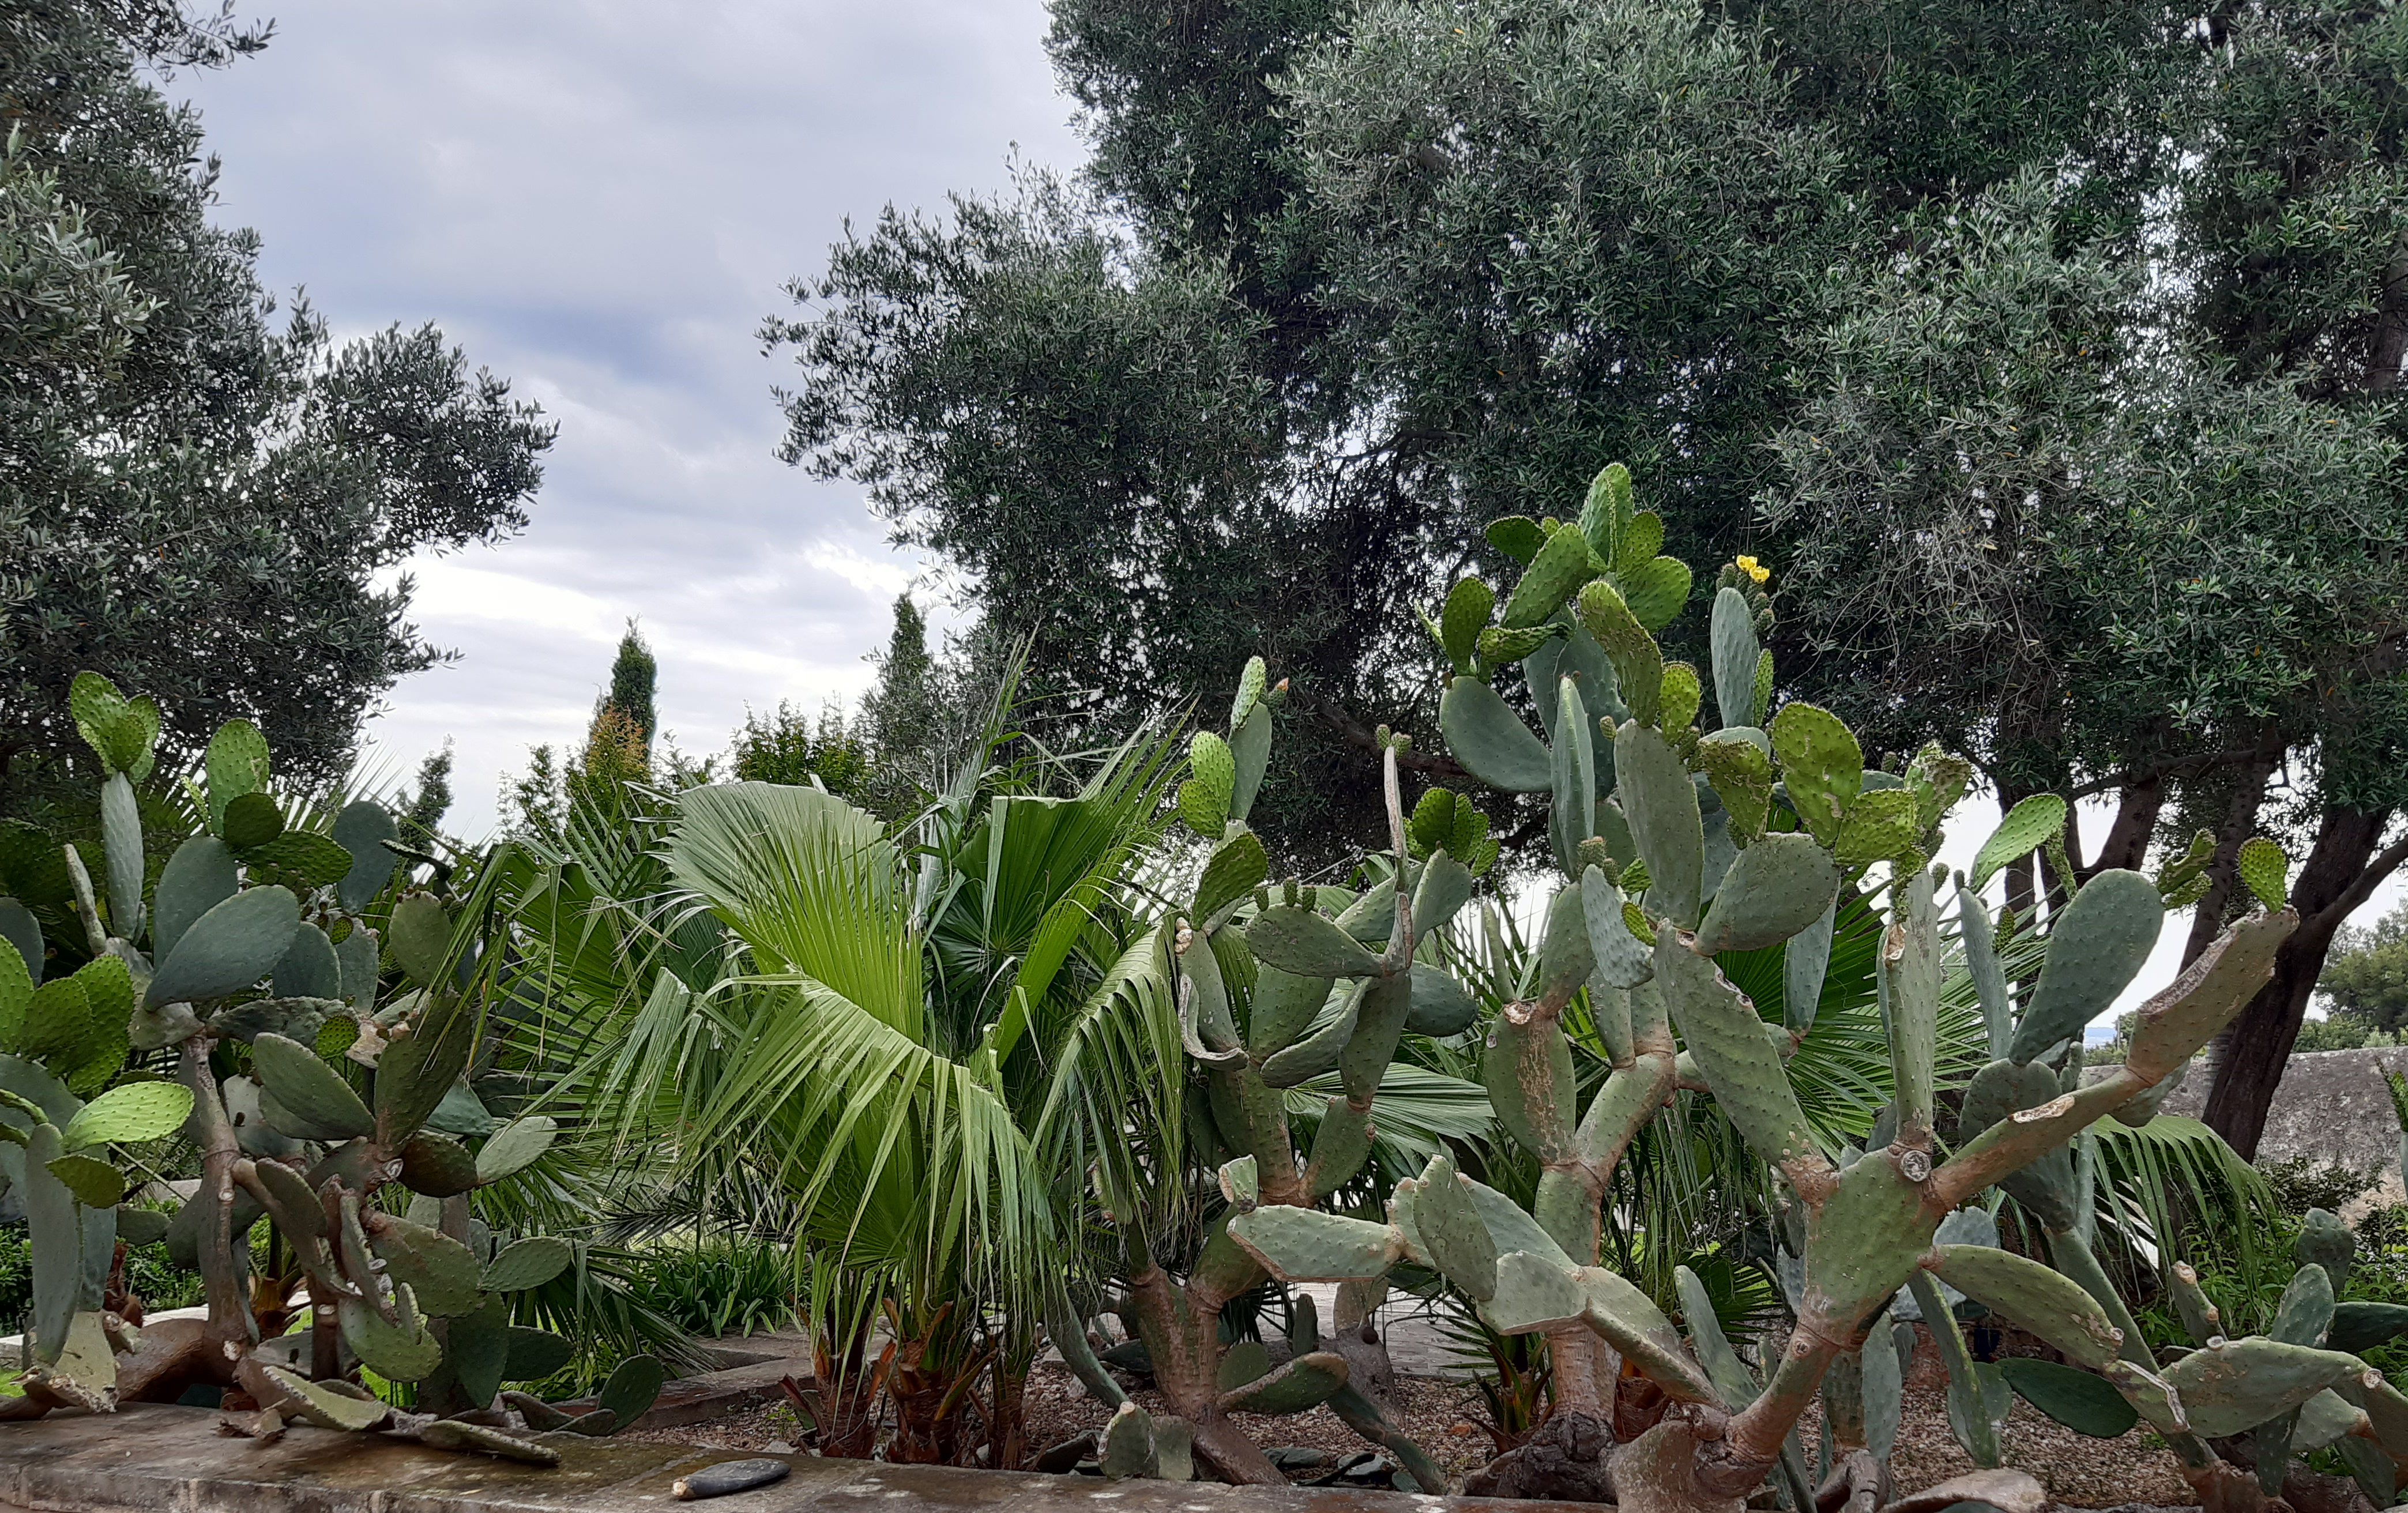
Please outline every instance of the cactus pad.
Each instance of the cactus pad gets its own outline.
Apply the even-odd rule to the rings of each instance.
[[[365,1301],[345,1297],[337,1302],[337,1319],[343,1340],[366,1365],[380,1376],[398,1381],[421,1381],[433,1375],[442,1363],[442,1348],[411,1309],[400,1309],[397,1300],[407,1293],[406,1284],[396,1291],[396,1320],[389,1320]]]
[[[1506,792],[1533,792],[1549,791],[1553,787],[1552,758],[1549,750],[1486,681],[1469,677],[1457,677],[1449,683],[1440,704],[1440,728],[1450,751],[1468,772],[1484,783]]]
[[[1395,1225],[1369,1222],[1302,1207],[1272,1206],[1232,1217],[1228,1225],[1229,1237],[1283,1281],[1335,1281],[1382,1277],[1405,1252],[1403,1235]]]
[[[1191,907],[1192,921],[1200,928],[1254,892],[1268,876],[1268,860],[1261,840],[1252,831],[1242,831],[1217,845],[1203,869]]]
[[[1499,622],[1507,630],[1539,626],[1563,606],[1593,575],[1590,545],[1579,532],[1557,531],[1542,544],[1506,600]]]
[[[2019,861],[2062,832],[2069,812],[2065,799],[2051,792],[2024,797],[2009,811],[1977,852],[1970,877],[1971,885],[1978,892],[2000,868]]]
[[[263,792],[236,795],[226,804],[221,835],[227,846],[238,853],[247,853],[274,840],[285,831],[284,818],[275,800]]]
[[[2283,1343],[2321,1348],[2334,1311],[2334,1282],[2326,1265],[2303,1260],[2279,1299],[2274,1318],[2266,1332],[2269,1337]],[[2306,1235],[2302,1233],[2300,1249],[2307,1250]],[[2343,1277],[2346,1276],[2346,1262],[2343,1264]],[[2324,1210],[2311,1210],[2312,1216]]]
[[[1469,992],[1453,976],[1441,968],[1417,961],[1410,970],[1410,1006],[1404,1027],[1412,1033],[1444,1039],[1463,1033],[1477,1020],[1478,1004]]]
[[[410,1286],[422,1307],[430,1315],[450,1319],[472,1313],[480,1306],[480,1268],[476,1257],[465,1244],[437,1231],[384,1215],[370,1215],[369,1249],[385,1264],[387,1277]],[[566,1263],[566,1243],[554,1241],[560,1247]]]
[[[1422,1175],[1412,1208],[1419,1243],[1440,1271],[1477,1302],[1487,1302],[1497,1291],[1497,1247],[1451,1162],[1443,1153],[1432,1157]]]
[[[1505,1335],[1552,1332],[1583,1320],[1588,1301],[1574,1274],[1547,1259],[1518,1251],[1508,1251],[1497,1258],[1495,1293],[1480,1306],[1481,1315],[1490,1327]]]
[[[1312,1023],[1328,998],[1332,979],[1322,978],[1302,978],[1268,966],[1258,966],[1248,1022],[1248,1049],[1258,1058],[1267,1058],[1287,1048]]]
[[[2275,912],[2286,907],[2287,891],[2287,859],[2278,844],[2262,836],[2256,836],[2243,843],[2239,849],[2237,866],[2239,876],[2266,910]]]
[[[1334,922],[1308,908],[1281,905],[1257,914],[1246,930],[1246,942],[1258,961],[1287,973],[1304,978],[1367,977],[1381,971],[1381,961]]]
[[[1622,510],[1622,522],[1611,553],[1604,553],[1616,578],[1625,578],[1655,561],[1665,538],[1663,517],[1653,510],[1633,513],[1627,507]]]
[[[1779,944],[1800,933],[1833,906],[1842,877],[1839,864],[1810,835],[1793,833],[1764,835],[1736,857],[1723,878],[1698,935],[1696,950],[1707,956],[1727,950],[1754,950]]]
[[[1812,705],[1794,702],[1784,707],[1768,728],[1791,804],[1811,834],[1828,846],[1838,840],[1843,817],[1863,783],[1863,756],[1856,737],[1837,716]]]
[[[1761,648],[1754,625],[1754,614],[1744,595],[1735,588],[1724,587],[1717,592],[1710,618],[1711,662],[1721,725],[1726,727],[1754,725],[1754,684]]]
[[[479,1183],[475,1156],[454,1139],[422,1131],[403,1146],[401,1181],[413,1192],[439,1198],[458,1195],[473,1190]]]
[[[2357,1243],[2355,1234],[2331,1212],[2314,1206],[2307,1213],[2294,1246],[2294,1257],[2302,1263],[2315,1263],[2328,1274],[2330,1292],[2337,1294],[2346,1286],[2354,1263]],[[2313,1340],[2298,1339],[2290,1342],[2307,1344]]]
[[[477,1173],[480,1184],[495,1183],[518,1172],[540,1157],[552,1145],[558,1126],[549,1116],[532,1115],[516,1120],[489,1137],[477,1155]]]
[[[2289,912],[2251,917],[2232,924],[2167,988],[2141,1006],[2126,1065],[2147,1081],[2156,1081],[2172,1073],[2238,1014],[2272,977],[2276,951],[2299,923],[2297,914]]]
[[[109,679],[96,672],[81,671],[70,681],[68,709],[79,735],[101,759],[104,771],[110,775],[124,774],[137,781],[147,775],[161,727],[160,710],[148,695],[126,699]]]
[[[1441,646],[1456,672],[1469,673],[1480,632],[1489,624],[1495,607],[1495,592],[1480,578],[1469,577],[1458,580],[1448,592],[1440,619]]]
[[[272,991],[278,997],[339,1000],[342,995],[341,966],[333,945],[323,931],[306,921],[299,924],[289,948],[271,971]]]
[[[1418,940],[1444,928],[1471,898],[1475,888],[1473,870],[1451,849],[1432,854],[1423,866],[1411,900],[1412,928]],[[1485,819],[1466,806],[1462,806],[1484,832]],[[1475,853],[1482,846],[1482,841],[1476,833],[1469,845]]]
[[[1691,569],[1683,561],[1668,556],[1656,556],[1627,568],[1617,567],[1614,578],[1633,619],[1650,633],[1660,631],[1675,618],[1686,604],[1692,581]]]
[[[2357,1380],[2367,1368],[2354,1356],[2253,1336],[2195,1350],[2166,1368],[2162,1377],[2178,1397],[2192,1430],[2205,1436],[2220,1437],[2243,1432],[2303,1405],[2320,1392]]]
[[[2138,1420],[2138,1411],[2113,1385],[2100,1377],[2077,1368],[2036,1358],[2006,1357],[1998,1363],[2008,1383],[2020,1397],[2055,1420],[2088,1437],[2116,1439],[2130,1430]]]
[[[1354,1036],[1361,1005],[1373,978],[1355,981],[1338,1015],[1317,1030],[1267,1057],[1260,1069],[1260,1080],[1270,1089],[1290,1088],[1330,1070]]]
[[[1729,828],[1735,840],[1743,847],[1764,834],[1769,818],[1773,778],[1770,754],[1750,736],[1763,735],[1746,726],[1715,733],[1699,742],[1697,757],[1716,794],[1730,816]]]
[[[1369,978],[1356,1006],[1354,1032],[1339,1050],[1337,1065],[1343,1089],[1351,1099],[1368,1104],[1375,1094],[1394,1054],[1412,1008],[1412,982],[1409,975]]]
[[[297,1138],[340,1140],[367,1135],[375,1131],[375,1119],[361,1099],[335,1070],[316,1055],[315,1050],[278,1035],[261,1034],[252,1042],[254,1066],[264,1089],[263,1106],[272,1123],[284,1134]]]
[[[161,1082],[131,1082],[111,1090],[76,1112],[63,1132],[63,1147],[70,1151],[103,1143],[137,1143],[162,1138],[178,1131],[191,1112],[194,1099],[190,1090],[179,1084]]]
[[[423,988],[432,987],[450,950],[452,925],[442,905],[429,893],[412,892],[395,901],[390,917],[386,942],[396,962],[414,983]]]
[[[2077,1362],[2097,1369],[2117,1357],[2122,1337],[2095,1300],[2076,1282],[2044,1264],[1992,1246],[1937,1246],[1937,1263],[1929,1267],[1936,1277],[2043,1339]]]
[[[1539,946],[1538,1000],[1550,1013],[1562,1007],[1596,970],[1581,889],[1570,886],[1558,889],[1549,904],[1545,934]]]
[[[1790,937],[1784,949],[1783,968],[1784,1022],[1792,1031],[1806,1031],[1813,1024],[1828,971],[1832,939],[1836,924],[1836,899],[1817,919]]]
[[[351,856],[351,865],[337,886],[337,901],[346,912],[357,914],[380,894],[392,878],[400,859],[385,843],[399,838],[394,821],[380,805],[366,801],[354,801],[338,811],[331,830],[332,838]]]
[[[1696,721],[1702,700],[1701,685],[1696,669],[1686,663],[1675,662],[1664,666],[1659,696],[1658,725],[1667,732],[1675,734],[1690,729]]]
[[[1707,959],[1697,954],[1672,931],[1661,934],[1655,951],[1656,981],[1690,1052],[1712,1087],[1722,1113],[1759,1154],[1775,1165],[1819,1154],[1781,1062],[1752,1003]]]
[[[1296,1356],[1283,1365],[1224,1392],[1219,1402],[1223,1411],[1280,1415],[1298,1414],[1325,1402],[1348,1384],[1349,1363],[1345,1358],[1333,1352],[1313,1351]]]
[[[145,1002],[153,1005],[220,997],[251,986],[269,972],[287,951],[300,921],[295,895],[279,886],[249,888],[221,901],[194,921],[161,964],[146,991]]]
[[[1653,974],[1652,947],[1638,940],[1629,930],[1621,892],[1598,866],[1584,868],[1581,879],[1581,899],[1597,980],[1612,989],[1627,989],[1647,980]]]
[[[2408,1305],[2355,1301],[2337,1304],[2324,1345],[2332,1350],[2358,1353],[2389,1341],[2408,1332]]]
[[[1713,1403],[1718,1400],[1714,1381],[1692,1359],[1672,1324],[1643,1291],[1619,1274],[1598,1267],[1582,1267],[1573,1276],[1584,1298],[1583,1317],[1589,1327],[1617,1348],[1630,1363],[1672,1397],[1684,1402]]]
[[[1907,790],[1897,788],[1867,788],[1848,802],[1832,847],[1840,865],[1853,870],[1885,860],[1905,863],[1916,854],[1923,829],[1917,821],[1915,796]]]
[[[1516,1143],[1539,1155],[1542,1162],[1559,1162],[1571,1155],[1572,1117],[1576,1087],[1569,1045],[1560,1031],[1548,1021],[1536,1018],[1519,1021],[1510,1014],[1499,1017],[1494,1023],[1481,1063],[1481,1075],[1498,1119]]]
[[[388,1420],[392,1410],[380,1401],[357,1399],[309,1381],[282,1367],[270,1364],[262,1368],[266,1378],[284,1394],[283,1406],[294,1416],[321,1428],[352,1432],[373,1429]]]
[[[1578,603],[1578,618],[1615,670],[1618,690],[1627,704],[1630,720],[1645,725],[1656,722],[1662,682],[1661,650],[1613,584],[1599,580],[1583,588]]]
[[[2008,1056],[2016,1062],[2029,1062],[2060,1042],[2079,1035],[2089,1021],[2105,1011],[2144,965],[2157,942],[2163,922],[2163,902],[2154,884],[2139,872],[2111,868],[2091,878],[2051,928],[2047,953],[2039,981],[2012,1042]]]
[[[639,1354],[622,1361],[606,1380],[596,1396],[597,1408],[613,1413],[622,1424],[632,1425],[652,1407],[667,1377],[666,1369],[657,1359],[648,1354]]]
[[[545,1467],[556,1466],[562,1462],[559,1450],[487,1425],[453,1420],[438,1420],[421,1427],[416,1435],[419,1442],[435,1449],[483,1454]]]
[[[1704,856],[1703,833],[1697,791],[1681,758],[1660,735],[1634,721],[1623,725],[1614,743],[1621,805],[1649,877],[1648,898],[1653,909],[1687,927],[1696,923],[1703,884]]]

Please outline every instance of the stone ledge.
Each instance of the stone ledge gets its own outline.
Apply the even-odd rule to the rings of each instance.
[[[41,1513],[552,1513],[572,1508],[622,1509],[676,1506],[670,1489],[678,1477],[710,1463],[755,1457],[750,1452],[557,1434],[545,1437],[564,1452],[561,1467],[539,1468],[386,1439],[295,1426],[273,1445],[221,1434],[214,1410],[143,1404],[108,1418],[57,1414],[37,1421],[0,1424],[0,1506]],[[1204,1483],[1112,1482],[1088,1477],[992,1472],[789,1456],[793,1474],[776,1485],[710,1501],[716,1513],[845,1513],[874,1508],[1004,1513],[1537,1513],[1561,1505],[1321,1489],[1241,1489]]]

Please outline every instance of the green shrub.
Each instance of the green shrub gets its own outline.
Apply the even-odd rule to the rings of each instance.
[[[203,1284],[199,1275],[170,1261],[164,1241],[142,1247],[128,1249],[125,1258],[125,1280],[130,1291],[150,1311],[196,1306],[202,1301]],[[33,1276],[27,1237],[21,1225],[0,1230],[0,1327],[13,1333],[31,1307]]]
[[[642,1253],[633,1290],[638,1302],[671,1319],[691,1335],[705,1338],[771,1332],[796,1325],[796,1292],[791,1255],[783,1246],[746,1236],[722,1234],[698,1240],[666,1240]]]
[[[2337,1212],[2379,1186],[2380,1167],[2355,1168],[2344,1163],[2323,1163],[2302,1157],[2280,1162],[2260,1162],[2257,1168],[2271,1187],[2278,1211],[2296,1223],[2314,1206]]]

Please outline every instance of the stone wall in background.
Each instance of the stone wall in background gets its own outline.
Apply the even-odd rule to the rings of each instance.
[[[2320,1163],[2343,1163],[2358,1168],[2379,1163],[2383,1169],[2383,1184],[2371,1202],[2385,1206],[2408,1200],[2400,1164],[2400,1131],[2383,1075],[2386,1071],[2408,1074],[2408,1047],[2329,1051],[2293,1055],[2272,1103],[2259,1150],[2260,1163],[2304,1157]],[[2202,1109],[2210,1080],[2203,1059],[2168,1100],[2165,1112],[2197,1118]]]

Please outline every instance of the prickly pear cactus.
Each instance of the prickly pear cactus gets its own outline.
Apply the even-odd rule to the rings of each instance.
[[[1779,1466],[1793,1498],[1870,1513],[1889,1496],[1883,1458],[1898,1420],[1897,1300],[1901,1292],[1944,1321],[1948,1290],[1975,1299],[2123,1387],[2155,1391],[2133,1329],[2076,1276],[2003,1250],[1954,1217],[1998,1182],[2064,1195],[2056,1163],[2096,1119],[2139,1112],[2265,980],[2296,916],[2261,912],[2233,924],[2186,976],[2143,1007],[2127,1063],[2086,1087],[2059,1079],[2044,1061],[2127,984],[2154,942],[2163,907],[2157,885],[2129,873],[2095,878],[2051,931],[2039,981],[2019,1022],[2008,1022],[1997,960],[1968,948],[2001,1049],[1982,1091],[1998,1116],[1965,1128],[1944,1160],[1935,1126],[1934,1067],[1942,973],[1941,825],[1971,775],[1964,761],[1928,748],[1897,775],[1871,769],[1844,722],[1810,704],[1772,705],[1761,567],[1739,562],[1722,574],[1709,618],[1717,729],[1700,728],[1707,679],[1664,656],[1654,636],[1682,607],[1690,575],[1663,566],[1661,521],[1633,507],[1627,473],[1606,469],[1573,522],[1499,521],[1490,539],[1528,566],[1493,626],[1494,592],[1458,584],[1437,628],[1455,670],[1440,714],[1452,754],[1494,787],[1552,795],[1552,841],[1562,874],[1532,978],[1497,1023],[1484,1071],[1500,1124],[1543,1168],[1537,1202],[1526,1211],[1440,1160],[1397,1188],[1383,1223],[1264,1204],[1230,1220],[1229,1238],[1278,1278],[1371,1278],[1403,1259],[1442,1273],[1500,1334],[1544,1334],[1555,1355],[1559,1410],[1605,1416],[1626,1368],[1654,1385],[1653,1423],[1610,1452],[1610,1488],[1625,1509],[1735,1510]],[[1684,1303],[1686,1338],[1646,1293],[1598,1263],[1599,1204],[1636,1130],[1683,1087],[1707,1092],[1789,1194],[1797,1324],[1760,1378],[1720,1334],[1701,1298]],[[1827,1150],[1807,1124],[1785,1068],[1819,996],[1842,887],[1879,900],[1886,921],[1876,962],[1897,1096],[1870,1150]],[[2050,842],[2063,822],[2057,813],[2013,812],[1956,894],[1970,934],[1990,924],[1971,889],[2006,862]],[[1716,966],[1716,953],[1784,946],[1786,1023],[1770,1024]],[[1561,1017],[1582,992],[1613,1070],[1580,1110]],[[1819,1395],[1833,1441],[1820,1492],[1807,1482],[1793,1430]],[[1953,1491],[1960,1499],[2036,1507],[2040,1488],[2021,1473],[1989,1470]],[[1517,659],[1546,725],[1534,735],[1487,679]],[[1993,1424],[2004,1389],[1966,1369],[1964,1414]],[[1501,1462],[1481,1491],[1544,1492]]]
[[[1361,895],[1289,881],[1272,887],[1268,851],[1247,821],[1268,762],[1274,712],[1285,695],[1256,658],[1245,668],[1225,735],[1209,730],[1195,736],[1178,812],[1211,848],[1197,888],[1164,941],[1176,979],[1179,1027],[1193,1076],[1202,1086],[1192,1135],[1216,1163],[1224,1215],[1208,1226],[1201,1248],[1187,1256],[1157,1256],[1140,1221],[1122,1220],[1129,1255],[1126,1306],[1172,1414],[1150,1419],[1124,1403],[1105,1441],[1107,1474],[1183,1478],[1197,1463],[1228,1480],[1268,1483],[1285,1480],[1262,1451],[1235,1428],[1231,1414],[1294,1414],[1325,1405],[1392,1456],[1424,1491],[1442,1490],[1443,1475],[1358,1382],[1344,1341],[1326,1346],[1308,1325],[1276,1366],[1260,1345],[1223,1346],[1219,1320],[1224,1306],[1265,1279],[1261,1264],[1229,1237],[1228,1217],[1274,1212],[1326,1217],[1315,1207],[1362,1174],[1373,1152],[1372,1105],[1405,1033],[1449,1036],[1469,1029],[1478,1011],[1469,992],[1414,949],[1463,907],[1495,850],[1479,812],[1440,791],[1425,796],[1409,820],[1401,804],[1397,759],[1406,741],[1380,733],[1391,847],[1369,865],[1378,880]],[[1087,1355],[1081,1321],[1057,1314],[1052,1333],[1099,1395],[1117,1404],[1120,1394]],[[1299,1141],[1288,1109],[1292,1089],[1334,1073],[1337,1090],[1323,1099],[1310,1142]]]
[[[38,980],[50,950],[32,909],[0,904],[0,1169],[38,1215],[33,1363],[16,1389],[24,1411],[176,1398],[194,1384],[236,1388],[261,1408],[241,1432],[273,1434],[288,1418],[548,1463],[558,1454],[523,1434],[559,1424],[501,1397],[504,1382],[548,1377],[570,1358],[566,1341],[509,1323],[509,1295],[549,1282],[573,1260],[566,1242],[543,1236],[509,1242],[471,1217],[468,1195],[540,1158],[554,1134],[548,1118],[497,1123],[464,1078],[474,1046],[478,963],[461,961],[447,906],[431,893],[394,891],[402,859],[394,821],[373,803],[347,805],[324,833],[294,823],[268,792],[269,749],[253,726],[232,721],[209,743],[191,796],[207,827],[179,843],[146,888],[143,830],[131,789],[152,766],[158,711],[88,673],[75,680],[74,715],[102,763],[107,892],[92,888],[79,851],[62,850],[89,961],[68,977]],[[209,1317],[130,1330],[98,1310],[98,1288],[119,1230],[148,1229],[203,1276]],[[154,1139],[180,1128],[203,1155],[200,1188],[171,1220],[120,1207],[125,1178],[105,1158],[108,1146]],[[564,1426],[602,1434],[643,1411],[660,1384],[658,1366],[642,1357],[624,1365],[604,1407]],[[286,1240],[298,1277],[252,1278],[251,1232],[264,1217]],[[119,1071],[130,1050],[176,1052],[177,1080],[130,1080],[82,1102]],[[309,1328],[263,1339],[253,1295],[275,1316],[295,1284],[307,1288]],[[351,1379],[361,1368],[418,1387],[420,1414],[388,1408]],[[417,1195],[403,1217],[379,1198],[394,1182]],[[388,955],[407,985],[390,996],[381,986]]]
[[[2389,1506],[2408,1467],[2408,1401],[2356,1354],[2408,1332],[2408,1308],[2382,1303],[2336,1303],[2355,1262],[2356,1236],[2331,1214],[2313,1208],[2294,1247],[2298,1266],[2264,1335],[2227,1336],[2219,1311],[2188,1264],[2170,1267],[2171,1301],[2194,1344],[2163,1365],[2128,1349],[2099,1376],[2042,1363],[2024,1363],[2013,1378],[2015,1392],[2078,1433],[2113,1438],[2144,1419],[2178,1454],[2194,1484],[2218,1506],[2337,1506],[2340,1501],[2301,1458],[2331,1449],[2374,1506]],[[2108,1303],[2108,1313],[2125,1319],[2120,1303]]]

